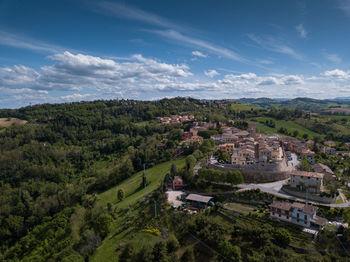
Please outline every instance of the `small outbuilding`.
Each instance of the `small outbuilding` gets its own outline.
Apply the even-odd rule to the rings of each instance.
[[[172,185],[173,190],[182,190],[184,188],[184,184],[182,178],[179,176],[175,176],[173,180]]]
[[[191,194],[186,197],[186,202],[188,202],[193,206],[199,208],[205,208],[213,203],[210,201],[214,198],[209,196],[204,196],[196,194]]]

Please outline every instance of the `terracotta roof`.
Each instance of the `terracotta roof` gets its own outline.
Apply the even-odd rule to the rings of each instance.
[[[308,149],[302,149],[301,153],[304,154],[314,154],[312,155],[316,154],[312,151]]]
[[[274,200],[272,204],[270,204],[270,208],[271,207],[277,208],[283,210],[288,210],[286,211],[290,210],[290,209],[292,205],[292,203],[283,201],[278,201]]]
[[[319,178],[323,178],[324,176],[324,174],[316,172],[312,172],[300,171],[296,171],[292,173],[292,175],[299,176],[310,177]]]

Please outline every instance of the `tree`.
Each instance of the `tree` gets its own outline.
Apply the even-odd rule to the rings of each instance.
[[[136,260],[136,262],[152,262],[154,261],[154,257],[152,251],[153,250],[148,247],[144,246],[137,255]]]
[[[117,194],[118,196],[118,200],[121,201],[124,199],[124,190],[123,189],[119,189]]]
[[[154,260],[152,261],[161,262],[166,262],[168,261],[168,257],[166,245],[164,241],[159,241],[161,242],[156,243],[153,248],[152,255],[153,253]]]
[[[302,137],[303,137],[304,140],[307,140],[308,138],[308,134],[304,133]]]
[[[128,243],[123,250],[119,257],[119,261],[122,262],[134,262],[135,252],[135,248],[132,244]]]
[[[167,247],[168,253],[172,253],[176,251],[180,246],[178,241],[176,237],[173,235],[171,235],[171,236],[167,242]]]
[[[103,213],[97,218],[94,224],[94,228],[97,233],[103,238],[107,236],[111,229],[113,219],[112,218],[109,214]]]
[[[195,259],[193,247],[187,247],[185,251],[181,258],[181,261],[184,262],[195,262]]]
[[[287,229],[283,228],[279,228],[275,231],[274,236],[274,237],[276,244],[277,244],[284,247],[285,246],[289,245],[289,244],[291,240],[291,235],[289,231]]]
[[[293,133],[293,136],[296,137],[297,137],[299,133],[296,129]]]
[[[196,164],[196,158],[195,160],[194,156],[190,155],[186,157],[186,169],[189,170]]]
[[[176,176],[177,174],[177,169],[175,164],[173,163],[172,163],[170,171],[170,173],[172,176]]]

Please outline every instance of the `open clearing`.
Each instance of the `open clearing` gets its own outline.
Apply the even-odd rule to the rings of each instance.
[[[23,120],[15,118],[0,118],[0,129],[2,128],[6,128],[11,126],[11,125],[15,123],[21,125],[23,125],[27,123],[27,121],[25,120]]]

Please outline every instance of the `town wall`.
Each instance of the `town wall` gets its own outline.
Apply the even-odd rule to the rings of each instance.
[[[290,178],[290,172],[282,171],[275,171],[277,167],[273,164],[268,164],[272,166],[261,166],[258,168],[252,168],[251,166],[247,167],[236,167],[232,165],[220,165],[210,164],[210,163],[202,167],[212,168],[217,170],[226,171],[235,171],[237,170],[242,172],[244,178],[244,182],[247,183],[260,183],[277,181],[282,180],[289,178]]]
[[[330,204],[336,200],[336,195],[335,197],[331,197],[314,195],[309,193],[308,195],[307,193],[307,199],[311,201],[319,202],[327,204]],[[306,199],[306,193],[304,192],[300,192],[289,189],[285,187],[281,188],[284,192],[296,197],[300,197],[301,198]]]

